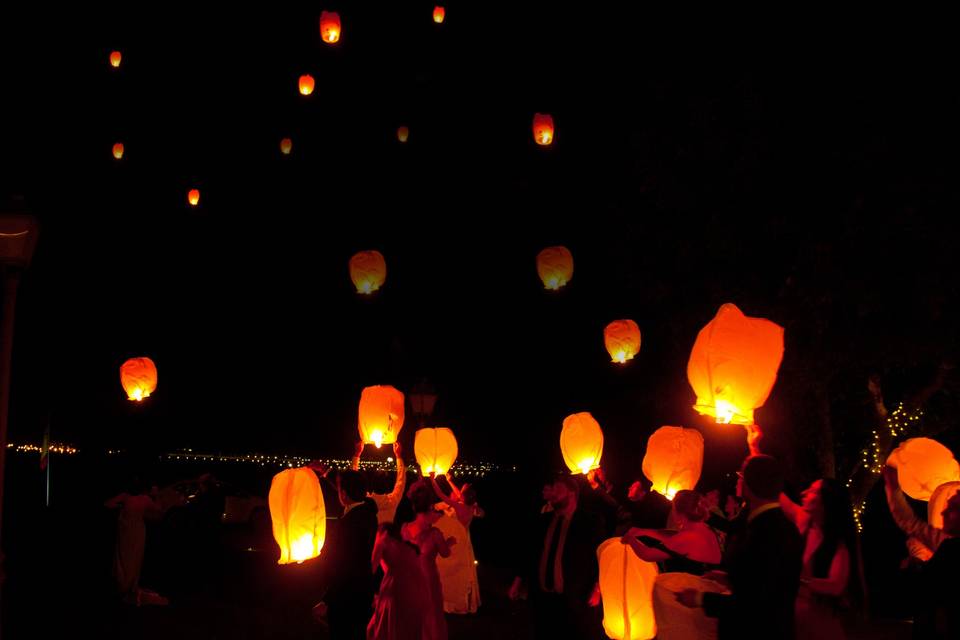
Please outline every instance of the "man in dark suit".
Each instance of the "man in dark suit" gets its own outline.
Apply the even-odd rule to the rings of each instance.
[[[772,457],[763,454],[747,457],[739,475],[738,494],[745,498],[748,507],[735,522],[734,530],[730,533],[723,561],[732,594],[708,593],[687,589],[677,594],[677,599],[687,607],[702,606],[706,614],[718,618],[718,636],[721,640],[750,637],[794,638],[794,609],[802,563],[803,541],[795,526],[781,511],[778,498],[783,486],[783,479],[780,464]]]
[[[595,513],[578,507],[579,483],[571,476],[560,476],[554,482],[548,494],[552,510],[541,514],[533,531],[534,538],[528,546],[525,572],[535,619],[537,638],[568,638],[572,640],[600,637],[601,624],[599,610],[590,608],[588,601],[598,577],[598,563],[596,551],[603,538],[603,524]],[[510,599],[518,599],[525,578],[517,575],[509,592]]]
[[[337,477],[337,487],[339,499],[344,509],[343,516],[331,530],[326,546],[329,551],[323,576],[327,587],[325,599],[331,639],[362,640],[366,635],[366,627],[372,615],[372,604],[375,586],[370,567],[372,552],[378,525],[376,504],[366,496],[366,487],[362,476],[356,471],[344,471]]]

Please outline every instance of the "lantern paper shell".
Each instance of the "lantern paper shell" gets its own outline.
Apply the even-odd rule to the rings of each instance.
[[[139,402],[148,397],[156,390],[158,374],[154,362],[148,357],[129,358],[120,368],[121,384],[130,400]]]
[[[280,143],[280,149],[282,154],[287,155],[291,154],[292,146],[292,140],[289,138],[283,138]]]
[[[655,563],[642,560],[619,537],[608,539],[597,548],[599,567],[599,582],[603,608],[603,627],[608,637],[617,640],[647,640],[655,637],[657,632],[653,607],[653,588],[659,572]]]
[[[603,448],[603,435],[600,425],[589,412],[582,412],[568,416],[564,421],[560,437],[561,451],[565,462],[572,473],[586,473],[599,467]]]
[[[307,96],[311,95],[314,91],[315,83],[314,79],[310,74],[305,74],[300,76],[298,83],[299,90],[302,95]]]
[[[565,246],[554,246],[543,249],[537,256],[537,272],[546,289],[556,290],[566,285],[572,278],[574,265],[571,252]]]
[[[409,131],[408,127],[404,126],[400,126],[397,130],[397,136],[398,140],[402,143],[406,143],[408,139],[409,135]]]
[[[118,160],[122,159],[124,152],[124,144],[120,142],[113,144],[112,153],[114,158]]]
[[[333,44],[339,41],[341,33],[341,24],[339,15],[335,12],[322,11],[320,18],[320,32],[322,40],[329,44]]]
[[[350,277],[359,294],[370,294],[379,289],[385,281],[387,270],[384,257],[378,250],[360,251],[350,258],[349,265]]]
[[[754,423],[754,410],[764,404],[775,382],[783,353],[783,328],[767,319],[747,317],[734,304],[722,305],[715,318],[699,332],[688,362],[688,379],[697,397],[695,408],[699,413],[714,417],[718,423],[749,425]]]
[[[928,504],[928,521],[930,525],[939,529],[943,529],[943,519],[942,512],[946,507],[949,500],[960,491],[960,481],[951,481],[943,484],[936,488],[930,498]]]
[[[642,463],[642,471],[651,482],[654,490],[672,500],[679,490],[693,490],[696,486],[702,470],[704,447],[703,437],[698,430],[672,426],[663,426],[655,431],[648,439],[646,451]]]
[[[448,428],[423,428],[415,432],[414,451],[416,459],[424,475],[434,472],[439,475],[446,474],[453,465],[458,455],[458,444],[452,431]]]
[[[621,364],[634,358],[640,350],[641,342],[641,333],[637,323],[629,319],[613,321],[604,328],[604,338],[605,346],[613,361]]]
[[[445,8],[439,5],[434,7],[433,14],[433,21],[438,24],[443,23],[445,18]]]
[[[936,488],[945,483],[960,480],[960,466],[950,450],[938,442],[928,438],[911,438],[900,444],[889,456],[887,464],[897,468],[899,483],[904,493],[917,500],[928,501]]]
[[[403,393],[391,386],[371,386],[363,389],[360,401],[358,427],[362,442],[366,444],[373,444],[378,448],[383,444],[391,444],[395,442],[404,422],[404,397]]]
[[[198,206],[200,199],[200,191],[197,189],[191,189],[188,193],[188,201],[191,206]]]
[[[535,113],[533,120],[533,135],[535,140],[538,145],[545,146],[551,145],[554,137],[554,124],[552,116],[548,114]]]
[[[121,65],[122,56],[121,52],[116,50],[110,53],[109,59],[111,66],[117,68]]]
[[[279,564],[301,563],[319,555],[324,544],[326,522],[325,505],[319,481],[315,473],[310,468],[286,469],[273,477],[268,496],[268,501],[274,537],[280,548]]]

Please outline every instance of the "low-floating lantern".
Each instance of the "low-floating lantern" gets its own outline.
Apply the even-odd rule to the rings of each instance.
[[[274,537],[280,549],[278,564],[301,563],[319,555],[324,544],[326,523],[325,505],[319,481],[314,471],[305,467],[285,470],[274,476],[268,495],[268,502],[272,523]]]
[[[458,455],[458,444],[453,432],[448,428],[423,428],[416,431],[414,443],[414,454],[423,474],[428,476],[432,471],[438,475],[446,474],[453,465]]]
[[[361,441],[366,444],[374,444],[378,449],[383,444],[391,444],[395,442],[404,422],[404,394],[392,386],[380,385],[363,388],[359,405],[358,425]]]
[[[656,563],[644,561],[637,556],[629,546],[623,543],[618,536],[605,541],[597,549],[599,568],[599,583],[603,608],[603,627],[608,637],[617,640],[647,640],[655,637],[657,631],[653,607],[653,588],[659,572]]]
[[[900,487],[908,495],[916,500],[929,501],[934,490],[945,483],[960,480],[960,466],[949,449],[932,438],[910,438],[899,445],[889,456],[887,464],[897,468]]]
[[[600,425],[589,412],[582,412],[568,416],[564,421],[560,437],[561,451],[565,462],[572,473],[586,473],[599,467],[603,446],[603,435]]]
[[[694,490],[700,476],[703,462],[704,442],[702,436],[698,430],[672,426],[663,426],[655,431],[648,439],[647,447],[642,463],[642,471],[652,484],[652,489],[672,500],[678,490]]]

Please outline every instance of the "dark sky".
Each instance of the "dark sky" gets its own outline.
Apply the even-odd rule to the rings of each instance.
[[[638,462],[647,433],[664,423],[701,426],[715,450],[740,456],[740,439],[695,416],[684,368],[696,331],[727,301],[788,326],[788,358],[803,325],[791,334],[792,289],[798,281],[811,300],[827,295],[837,342],[860,341],[856,354],[895,347],[900,336],[935,329],[955,341],[957,97],[949,50],[905,24],[875,31],[779,24],[757,32],[619,11],[614,4],[562,13],[557,4],[449,3],[444,25],[431,23],[432,2],[361,3],[289,9],[268,4],[219,11],[173,5],[34,15],[7,23],[13,114],[3,126],[4,193],[40,218],[43,229],[34,264],[23,280],[17,320],[11,440],[37,440],[52,409],[55,438],[90,447],[126,445],[346,453],[355,434],[356,403],[365,384],[392,384],[404,390],[425,376],[439,389],[436,422],[456,430],[464,457],[517,461],[558,456],[556,439],[563,416],[592,410],[624,464]],[[124,400],[117,369],[127,356],[153,357],[159,369],[159,390],[143,407]],[[645,341],[637,361],[617,369],[603,350],[602,326],[622,316],[638,321]],[[386,256],[389,273],[385,287],[369,300],[355,295],[346,268],[352,252],[376,248]],[[537,251],[554,243],[569,246],[576,264],[573,282],[559,294],[543,291],[533,264]],[[317,25],[321,7],[340,11],[344,36],[335,48],[320,42]],[[529,130],[537,111],[553,113],[558,129],[553,148],[537,148]],[[309,72],[318,80],[315,93],[306,100],[296,92],[297,76]],[[203,193],[199,209],[186,207],[186,191],[196,186]],[[401,123],[410,127],[410,143],[400,146],[393,133]],[[120,70],[107,64],[114,47],[124,52]],[[121,163],[109,154],[116,140],[127,148]],[[284,136],[294,139],[290,157],[278,153]],[[767,420],[789,424],[788,407]]]

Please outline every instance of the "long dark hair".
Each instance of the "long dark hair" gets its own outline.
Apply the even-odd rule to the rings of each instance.
[[[821,480],[820,496],[823,512],[823,540],[812,556],[812,568],[813,576],[819,578],[828,577],[832,561],[837,550],[841,544],[845,545],[850,555],[850,579],[848,585],[857,581],[853,579],[856,568],[857,541],[850,498],[847,489],[838,480],[825,478]]]

